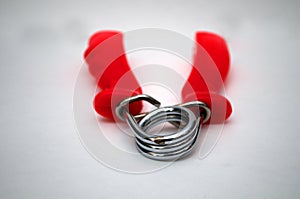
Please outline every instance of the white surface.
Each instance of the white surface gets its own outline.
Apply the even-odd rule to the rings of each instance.
[[[298,53],[300,49],[298,2],[280,1],[260,2],[262,1],[182,2],[169,1],[162,3],[136,1],[124,2],[51,1],[47,2],[37,1],[2,1],[0,5],[1,41],[1,132],[0,155],[1,159],[0,182],[0,198],[152,198],[157,197],[180,198],[296,198],[299,194],[300,151],[298,143],[300,139],[298,120],[299,106],[299,64]],[[98,29],[117,29],[125,31],[144,27],[159,27],[173,30],[192,38],[196,30],[206,29],[222,34],[229,42],[233,59],[231,72],[226,90],[234,106],[234,113],[230,121],[226,124],[221,138],[212,153],[204,160],[193,158],[177,162],[162,170],[150,174],[138,175],[121,173],[103,166],[89,155],[79,141],[73,120],[72,103],[73,88],[82,63],[82,55],[89,35]]]

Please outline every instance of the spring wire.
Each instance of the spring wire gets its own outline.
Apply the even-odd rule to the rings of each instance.
[[[190,154],[194,147],[202,126],[210,117],[210,109],[203,102],[197,101],[189,102],[184,104],[162,107],[160,107],[160,103],[150,96],[143,94],[128,98],[119,103],[119,104],[116,108],[116,115],[122,120],[126,121],[133,132],[135,136],[138,151],[146,157],[156,160],[166,160],[164,161],[176,160],[184,157]],[[128,106],[131,103],[140,100],[145,100],[157,107],[157,108],[149,112],[134,116],[129,113]],[[169,123],[173,125],[177,128],[177,131],[166,135],[160,135],[156,133],[149,133],[154,127],[163,123]],[[196,118],[195,113],[189,108],[196,107],[200,111]]]

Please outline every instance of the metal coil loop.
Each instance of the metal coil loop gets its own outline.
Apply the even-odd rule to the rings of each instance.
[[[152,97],[142,94],[144,95],[138,95],[124,100],[117,106],[116,111],[118,117],[128,123],[136,138],[137,149],[146,157],[157,160],[165,160],[167,161],[179,159],[189,154],[194,147],[201,128],[202,124],[208,120],[210,116],[210,110],[203,102],[196,101],[178,105],[163,107],[159,107],[160,103]],[[158,107],[155,110],[135,116],[131,115],[126,107],[131,103],[140,100],[144,100]],[[163,123],[170,123],[176,127],[178,131],[165,135],[161,135],[157,133],[150,133],[154,127]],[[199,111],[197,117],[190,108],[197,108]]]

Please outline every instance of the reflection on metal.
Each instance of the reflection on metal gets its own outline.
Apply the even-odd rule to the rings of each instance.
[[[202,124],[208,121],[211,113],[209,108],[205,103],[198,101],[194,101],[182,104],[164,107],[160,107],[160,102],[148,95],[143,94],[141,95],[137,95],[126,99],[120,102],[116,109],[116,114],[121,120],[126,121],[132,130],[135,136],[138,150],[145,156],[152,159],[169,161],[178,159],[187,156],[191,152],[194,147],[202,126]],[[131,115],[128,109],[129,104],[140,100],[147,101],[157,108],[149,112],[140,114],[135,116]],[[164,123],[170,123],[177,128],[177,131],[170,134],[160,135],[157,133],[149,133],[154,127]]]

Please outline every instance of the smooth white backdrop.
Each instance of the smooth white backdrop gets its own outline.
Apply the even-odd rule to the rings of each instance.
[[[0,155],[1,160],[0,173],[0,198],[152,198],[156,197],[173,198],[297,198],[300,193],[299,188],[300,167],[299,130],[299,63],[298,54],[300,49],[298,1],[147,1],[12,1],[0,1],[1,80]],[[203,160],[192,158],[177,162],[162,170],[153,173],[141,175],[125,174],[106,167],[98,162],[89,155],[81,144],[76,131],[73,116],[72,101],[74,85],[83,61],[82,55],[90,34],[100,29],[115,29],[126,31],[146,27],[155,27],[173,30],[193,39],[196,30],[209,30],[223,35],[229,44],[232,55],[232,67],[226,86],[226,92],[234,107],[234,115],[224,127],[223,133],[213,152]]]

